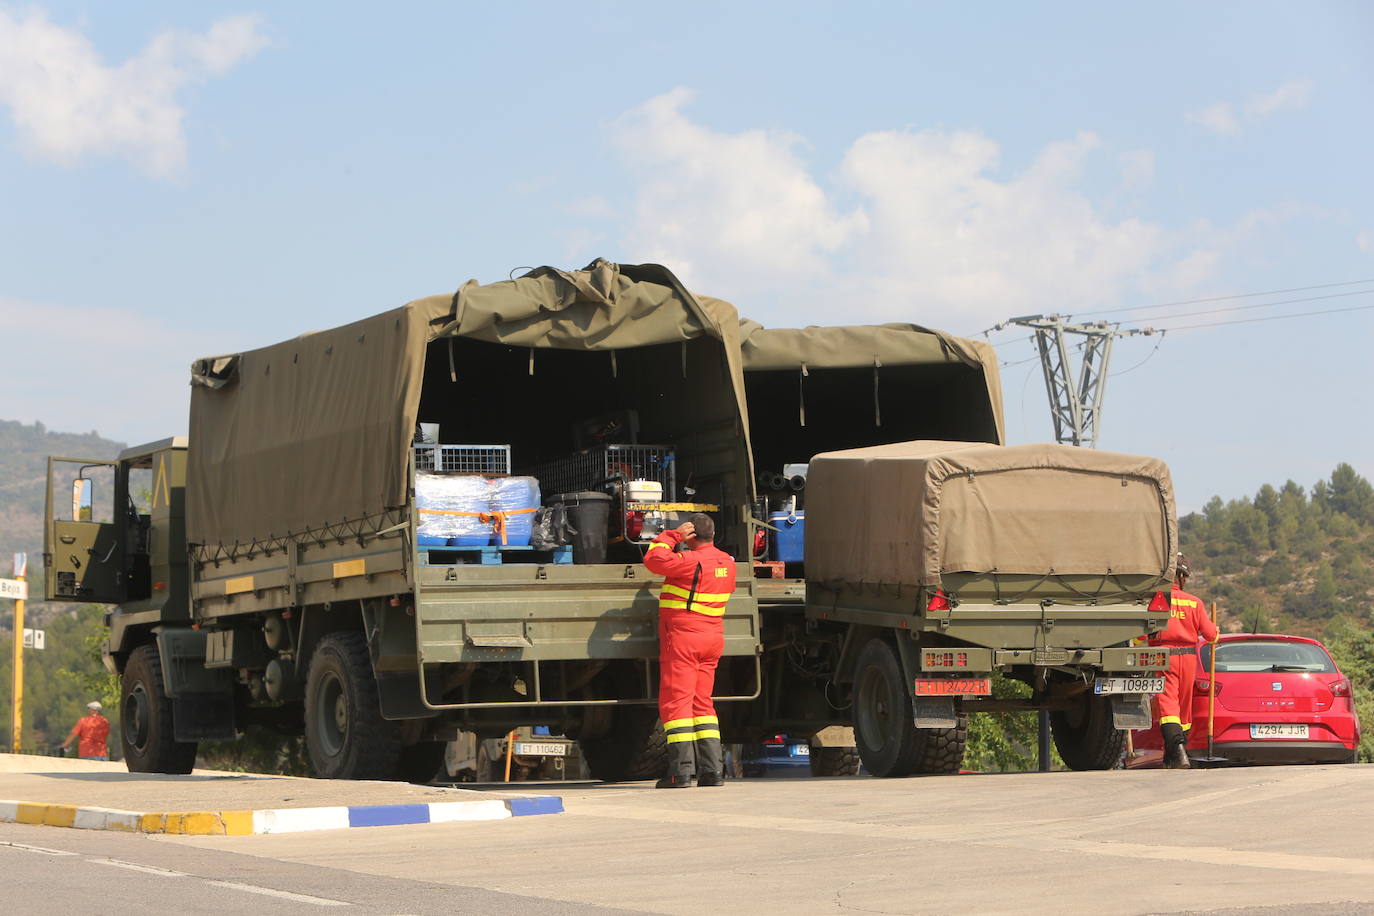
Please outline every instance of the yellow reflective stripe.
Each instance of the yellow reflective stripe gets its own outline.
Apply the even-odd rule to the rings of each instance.
[[[1182,724],[1182,728],[1185,732],[1190,730],[1192,727],[1192,723],[1185,723],[1187,724]]]
[[[707,724],[718,724],[718,717],[714,715],[704,716],[696,717],[690,721],[694,724],[698,725]]]
[[[684,718],[667,721],[663,725],[665,731],[671,730],[682,727],[695,725],[697,721],[693,718]]]
[[[683,732],[679,733],[668,734],[666,739],[669,744],[674,743],[678,743],[696,740],[697,735],[693,732]]]
[[[698,604],[694,602],[689,610],[708,616],[722,617],[725,611],[725,607],[712,607]],[[687,603],[683,601],[678,601],[665,599],[661,599],[659,603],[660,609],[677,609],[688,610]]]
[[[1160,724],[1181,724],[1181,719],[1177,716],[1164,716],[1160,718]]]
[[[709,738],[720,738],[720,733],[718,729],[698,729],[694,734],[694,739],[699,740]]]
[[[656,548],[672,549],[668,544],[661,542],[653,542],[649,547],[649,552]]]
[[[698,591],[695,596],[695,600],[711,603],[716,602],[724,603],[732,597],[733,593],[709,593]],[[665,583],[660,594],[684,598],[692,597],[691,592],[687,589]]]

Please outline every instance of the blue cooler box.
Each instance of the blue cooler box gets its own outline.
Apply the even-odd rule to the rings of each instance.
[[[491,510],[508,513],[505,518],[505,546],[528,546],[531,540],[534,511],[541,506],[541,494],[537,479],[530,477],[492,478]],[[492,543],[499,545],[503,544],[502,538],[494,533]]]
[[[771,513],[769,517],[770,524],[779,530],[770,532],[772,560],[786,562],[803,562],[804,554],[804,530],[805,526],[804,511],[794,513],[780,512]]]

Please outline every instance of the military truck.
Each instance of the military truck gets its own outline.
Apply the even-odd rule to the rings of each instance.
[[[1080,769],[1111,767],[1120,758],[1125,728],[1148,726],[1147,698],[1162,686],[1158,673],[1168,660],[1163,652],[1129,648],[1131,638],[1163,628],[1176,538],[1172,489],[1166,468],[1156,460],[1053,446],[1003,447],[1001,392],[995,355],[988,345],[910,324],[770,330],[746,320],[741,327],[751,439],[761,483],[786,465],[811,460],[807,479],[762,496],[805,510],[805,559],[787,563],[782,578],[759,578],[765,690],[757,700],[724,709],[721,728],[749,741],[778,732],[813,738],[812,771],[821,776],[852,772],[851,742],[857,744],[868,771],[880,775],[957,771],[962,761],[969,713],[1048,709],[1056,745],[1067,765]],[[967,550],[930,569],[914,567],[923,551],[942,558],[949,538],[982,538],[989,547],[970,562]],[[989,674],[1000,672],[1031,685],[1030,698],[992,699]],[[1082,531],[1093,532],[1092,554],[1078,554]],[[834,736],[838,726],[853,726],[854,736]],[[1008,500],[1024,487],[1028,503]]]
[[[126,450],[112,463],[55,457],[50,462],[45,568],[48,600],[110,603],[107,665],[121,675],[121,743],[131,771],[187,772],[202,740],[229,739],[250,723],[304,735],[315,771],[326,778],[423,778],[435,774],[459,728],[493,739],[525,724],[576,737],[592,774],[609,780],[656,775],[664,739],[656,725],[657,585],[641,562],[646,531],[628,532],[582,558],[561,548],[450,550],[419,545],[418,465],[496,475],[539,468],[546,495],[612,489],[624,496],[632,483],[656,483],[659,506],[717,509],[722,543],[745,545],[753,490],[736,313],[726,302],[695,299],[665,267],[595,262],[579,272],[540,267],[519,278],[419,300],[363,320],[260,349],[198,360],[193,364],[189,435]],[[742,563],[724,622],[726,656],[757,670],[758,622],[750,565]],[[94,468],[108,468],[104,513],[65,512],[54,490],[74,475],[75,507],[90,502]],[[416,447],[416,425],[437,426],[440,442]],[[747,677],[726,701],[757,696],[758,677]],[[609,521],[626,519],[621,499]]]

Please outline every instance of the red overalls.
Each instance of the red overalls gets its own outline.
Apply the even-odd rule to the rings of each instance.
[[[653,540],[645,557],[646,568],[665,578],[659,604],[660,674],[659,701],[660,718],[667,734],[670,776],[691,777],[695,772],[719,774],[723,769],[718,719],[711,699],[717,665],[723,650],[723,613],[736,584],[735,559],[709,544],[678,554],[673,551],[683,538],[676,530],[666,530]]]
[[[1193,690],[1198,664],[1197,647],[1200,639],[1211,641],[1217,637],[1217,629],[1207,614],[1201,599],[1183,591],[1175,585],[1171,595],[1171,619],[1163,631],[1150,637],[1150,645],[1171,647],[1170,665],[1165,674],[1165,688],[1155,699],[1156,718],[1161,728],[1169,724],[1176,725],[1185,733],[1192,727]],[[1192,649],[1188,654],[1174,654],[1172,650],[1179,648]]]

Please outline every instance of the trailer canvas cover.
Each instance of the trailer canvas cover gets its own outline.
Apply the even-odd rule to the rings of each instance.
[[[466,337],[514,347],[586,350],[618,350],[708,337],[721,341],[722,385],[734,385],[734,408],[743,429],[746,413],[736,311],[728,302],[693,297],[667,269],[658,265],[617,265],[599,259],[579,272],[542,267],[513,280],[484,285],[469,281],[455,293],[424,298],[376,316],[253,351],[199,360],[193,364],[187,496],[188,541],[202,545],[243,545],[300,536],[303,532],[365,519],[378,520],[407,503],[407,461],[417,418],[427,344],[443,337]],[[750,479],[746,446],[742,478]]]
[[[829,585],[939,585],[945,572],[1170,576],[1176,549],[1174,494],[1167,466],[1157,459],[1053,444],[1006,446],[962,442],[918,441],[819,454],[810,463],[805,551],[808,579]]]

